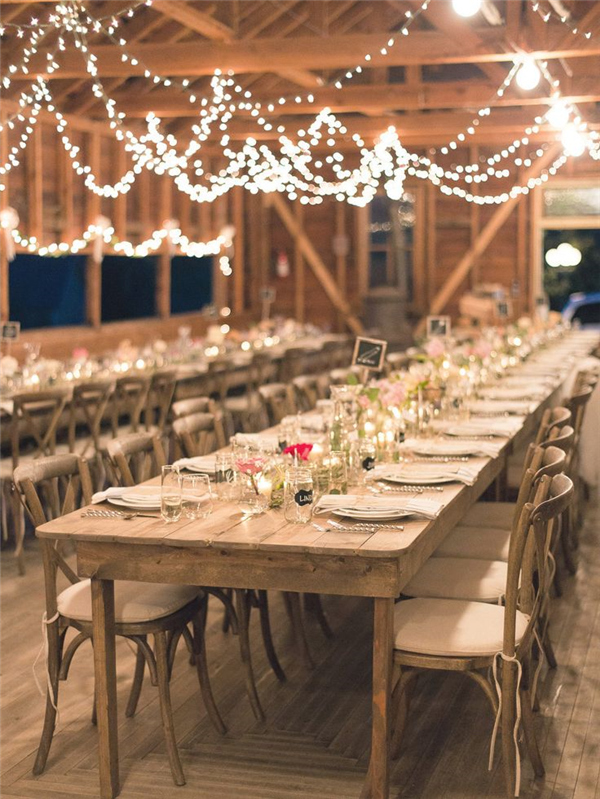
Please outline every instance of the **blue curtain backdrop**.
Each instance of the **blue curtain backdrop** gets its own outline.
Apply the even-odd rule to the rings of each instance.
[[[18,254],[10,264],[9,271],[9,284],[10,316],[12,321],[19,321],[23,330],[37,328],[81,325],[85,323],[85,257],[80,255],[69,255],[53,258],[27,254]]]
[[[176,256],[172,258],[171,279],[171,314],[187,313],[199,310],[212,302],[212,257],[198,258]]]

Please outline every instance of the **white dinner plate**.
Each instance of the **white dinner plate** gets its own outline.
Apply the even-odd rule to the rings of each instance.
[[[383,474],[378,477],[378,479],[393,483],[413,485],[430,485],[448,483],[457,481],[455,477],[451,474],[440,476],[427,477],[423,476],[419,477],[412,476],[409,474],[389,474],[387,475]]]
[[[495,430],[491,428],[465,424],[463,425],[449,428],[444,431],[444,435],[455,437],[479,437],[486,438],[492,436],[502,438],[508,438],[511,434],[508,430],[502,431]]]
[[[152,510],[160,510],[160,501],[156,502],[148,502],[140,503],[127,501],[120,498],[111,498],[107,501],[111,504],[130,509],[139,511]]]
[[[419,455],[433,457],[463,457],[477,455],[480,451],[477,446],[477,443],[473,443],[450,441],[445,442],[442,440],[434,444],[426,442],[419,444],[411,445],[412,451]]]

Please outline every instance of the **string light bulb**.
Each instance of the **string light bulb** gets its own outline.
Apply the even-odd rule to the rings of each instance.
[[[571,111],[570,107],[562,100],[556,100],[546,113],[545,116],[548,123],[561,131],[569,122]]]
[[[474,16],[481,8],[482,4],[482,0],[452,0],[452,6],[455,12],[460,16],[466,18]]]
[[[581,156],[585,151],[587,144],[587,140],[577,128],[574,124],[570,124],[565,127],[561,136],[561,141],[565,152],[568,156],[577,157]]]
[[[534,59],[525,59],[522,63],[516,75],[516,82],[519,87],[526,91],[531,91],[537,87],[541,79],[541,72]]]

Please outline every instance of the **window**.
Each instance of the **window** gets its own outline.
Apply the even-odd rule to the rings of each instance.
[[[11,320],[20,321],[22,330],[38,328],[83,325],[86,320],[85,278],[85,257],[80,255],[72,255],[57,257],[44,257],[27,254],[18,254],[9,266],[9,282],[10,314]]]
[[[406,191],[400,200],[392,200],[384,195],[377,195],[370,204],[369,248],[369,288],[388,287],[398,288],[409,300],[412,296],[413,240],[416,197]]]
[[[201,258],[174,256],[171,262],[171,314],[187,313],[199,310],[212,302],[212,257]]]
[[[105,256],[102,263],[101,306],[101,319],[105,322],[151,317],[156,315],[156,284],[157,262],[156,257],[138,258],[130,258],[118,256]]]
[[[548,217],[600,216],[600,187],[584,186],[585,187],[549,188],[544,189],[543,216]]]

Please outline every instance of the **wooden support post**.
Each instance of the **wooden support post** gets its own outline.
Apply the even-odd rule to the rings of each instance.
[[[120,194],[114,199],[113,208],[114,216],[112,221],[116,236],[120,239],[127,239],[127,194]],[[117,148],[114,164],[113,179],[115,183],[119,179],[126,173],[126,155],[121,144],[118,142],[113,145]]]
[[[171,247],[170,242],[164,241],[159,257],[157,281],[156,286],[156,306],[158,314],[161,318],[168,318],[170,314],[170,310],[171,300],[170,296],[171,288]],[[170,180],[163,178],[161,183],[160,192],[160,219],[159,226],[165,220],[170,218],[172,207],[171,184]]]
[[[101,325],[101,304],[102,300],[101,283],[101,264],[96,262],[91,254],[87,256],[86,263],[86,314],[87,322],[93,329],[99,329]],[[99,176],[101,167],[101,141],[99,133],[95,132],[89,135],[89,163],[93,174]],[[100,213],[101,207],[101,198],[91,191],[86,191],[86,209],[87,225],[92,224]]]
[[[470,223],[471,227],[470,234],[470,246],[473,246],[480,232],[481,218],[481,209],[479,205],[475,203],[470,203]],[[480,264],[477,259],[473,264],[472,271],[471,287],[476,285],[481,281],[480,270]],[[470,148],[470,163],[477,163],[479,155],[479,149],[476,145]],[[479,194],[479,183],[472,183],[472,190],[473,194]]]
[[[361,302],[369,291],[369,251],[368,247],[369,243],[369,206],[355,208],[355,246],[358,289]]]
[[[415,216],[413,262],[413,291],[412,308],[422,314],[426,307],[426,249],[427,243],[426,239],[427,225],[424,187],[418,187],[415,191]]]
[[[157,179],[150,174],[149,170],[143,169],[136,182],[139,187],[139,213],[141,238],[146,239],[152,231],[150,200],[151,193],[150,188],[151,177],[155,181]]]
[[[295,316],[296,320],[301,323],[305,322],[306,291],[306,277],[305,264],[301,248],[297,240],[294,240],[294,270],[295,292],[294,302]],[[304,207],[299,203],[295,203],[294,209],[297,223],[299,227],[303,227],[304,211]]]
[[[248,301],[251,308],[255,313],[259,302],[258,292],[258,288],[260,284],[260,274],[262,251],[262,237],[263,231],[261,227],[262,217],[262,195],[250,195],[248,202],[249,228],[248,226],[249,274],[248,286],[249,284]]]
[[[245,253],[244,196],[245,190],[241,187],[236,187],[233,191],[233,223],[235,227],[234,250],[233,283],[233,313],[238,314],[243,313],[245,308],[244,296],[245,292],[245,274],[246,270]]]
[[[426,311],[429,307],[435,292],[436,253],[437,237],[437,218],[436,209],[437,189],[429,183],[426,184],[426,201],[427,211],[426,215],[427,225],[427,242],[426,265]]]
[[[352,312],[350,307],[345,299],[341,294],[335,281],[301,225],[299,225],[288,205],[280,195],[276,194],[266,195],[267,202],[271,204],[294,240],[299,246],[306,261],[317,278],[334,307],[343,315],[345,323],[356,334],[363,332],[363,326],[361,322]]]
[[[450,276],[436,294],[431,302],[430,313],[435,314],[440,313],[468,275],[476,258],[481,256],[521,199],[521,195],[516,195],[500,205],[482,229],[477,239],[458,263]],[[525,184],[529,179],[537,177],[557,156],[560,150],[560,145],[555,143],[525,172],[522,179]],[[417,330],[422,331],[425,325],[425,319],[422,319],[418,326]]]
[[[260,230],[259,247],[260,245],[259,278],[258,284],[256,287],[257,293],[269,283],[272,254],[271,249],[271,219],[270,204],[267,199],[267,195],[261,193],[260,216]]]
[[[29,235],[37,238],[39,245],[43,239],[43,167],[42,144],[42,127],[38,124],[33,132],[30,145],[27,151],[27,187],[29,222]]]
[[[514,309],[514,315],[516,319],[525,312],[525,306],[527,298],[528,285],[528,265],[527,261],[528,245],[528,215],[529,197],[525,197],[518,206],[517,213],[517,234],[515,267],[514,278],[517,282],[519,290],[519,295],[513,299]],[[521,182],[521,176],[519,173],[519,182]]]
[[[74,232],[73,180],[73,170],[71,164],[71,159],[64,149],[60,140],[56,147],[56,159],[58,167],[58,200],[57,204],[60,208],[59,227],[62,240],[68,242],[72,240]]]
[[[213,259],[213,303],[218,309],[229,305],[229,278],[224,275],[221,270],[219,264],[219,258],[224,254],[223,252]],[[228,198],[225,196],[214,201],[213,206],[214,233],[218,233],[228,222],[228,211],[227,206]]]
[[[5,321],[9,320],[10,309],[9,298],[9,266],[3,234],[0,238],[0,319]],[[5,123],[6,115],[4,112],[0,112],[0,120],[2,123],[2,130],[0,133],[0,163],[6,163],[8,151],[8,129]],[[8,197],[8,174],[3,175],[3,182],[5,187],[4,191],[0,192],[0,210],[4,210],[9,206]]]
[[[335,231],[336,281],[340,292],[343,298],[347,300],[347,255],[348,249],[346,239],[346,205],[342,202],[338,202],[335,207],[336,212],[335,219]],[[344,325],[344,320],[341,314],[338,312],[338,329],[343,331]]]

